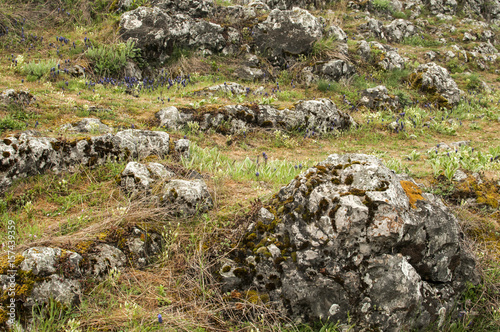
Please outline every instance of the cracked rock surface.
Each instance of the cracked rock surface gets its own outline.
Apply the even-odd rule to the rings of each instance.
[[[220,273],[226,291],[256,289],[263,299],[267,297],[292,318],[304,321],[346,321],[348,316],[359,330],[376,326],[384,331],[398,331],[402,329],[421,329],[451,313],[460,293],[464,290],[466,281],[475,283],[479,281],[472,256],[461,247],[459,223],[439,198],[421,191],[415,183],[394,173],[373,156],[359,154],[333,155],[324,161],[302,173],[279,191],[255,217],[239,247],[233,254],[232,259],[223,264]]]

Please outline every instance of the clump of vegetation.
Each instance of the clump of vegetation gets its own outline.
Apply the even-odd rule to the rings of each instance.
[[[120,43],[112,45],[100,45],[96,47],[92,46],[88,48],[85,54],[90,59],[93,64],[93,68],[96,74],[102,76],[112,76],[119,75],[125,66],[127,61],[135,59],[140,56],[140,50],[135,47],[135,43],[129,39],[126,43]]]

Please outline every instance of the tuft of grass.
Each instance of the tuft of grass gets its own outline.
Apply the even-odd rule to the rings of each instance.
[[[57,68],[58,60],[52,59],[45,59],[47,60],[42,59],[37,62],[33,61],[23,64],[21,71],[24,75],[28,76],[28,81],[34,81],[48,76],[52,68]]]
[[[92,61],[94,70],[98,75],[107,76],[119,75],[125,66],[127,61],[140,57],[140,50],[135,47],[135,43],[130,40],[125,43],[120,43],[112,45],[100,45],[96,47],[91,47],[86,51],[85,55]]]

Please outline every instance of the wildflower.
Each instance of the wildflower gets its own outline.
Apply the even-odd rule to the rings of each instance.
[[[259,175],[259,172],[256,172],[256,177],[259,177],[260,173]]]
[[[163,323],[162,317],[161,314],[158,314],[158,321],[160,324]]]

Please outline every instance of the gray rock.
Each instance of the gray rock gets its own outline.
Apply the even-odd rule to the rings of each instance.
[[[190,155],[189,149],[190,145],[190,141],[187,139],[180,139],[176,141],[175,142],[175,150],[178,154],[182,156],[186,159],[189,159]]]
[[[112,270],[120,270],[120,268],[124,267],[126,263],[126,257],[124,253],[120,250],[112,246],[102,243],[104,244],[97,244],[95,248],[95,253],[90,253],[88,259],[91,263],[91,268],[86,271],[87,275],[92,276],[99,279],[104,277]]]
[[[347,61],[338,59],[336,60],[332,60],[323,64],[317,66],[315,71],[319,74],[333,80],[338,81],[341,79],[346,79],[354,75],[356,71],[354,66]]]
[[[67,72],[71,75],[77,77],[81,77],[85,76],[85,68],[77,64],[68,68],[67,67]]]
[[[125,77],[132,78],[134,78],[138,80],[142,80],[142,72],[136,64],[132,61],[127,61],[124,69],[124,73]]]
[[[0,143],[0,152],[3,157],[0,161],[0,192],[4,191],[11,184],[13,180],[43,173],[48,170],[57,171],[71,170],[81,164],[91,166],[103,164],[112,160],[125,160],[133,158],[141,159],[151,155],[156,155],[161,158],[169,154],[169,134],[159,131],[147,131],[130,129],[130,130],[121,131],[114,135],[110,134],[69,141],[46,137],[35,137],[25,133],[5,138]]]
[[[164,10],[170,14],[182,13],[194,18],[198,18],[205,17],[213,13],[215,3],[211,1],[201,0],[185,0],[181,1],[175,0],[153,0],[152,3],[155,6],[160,8]]]
[[[170,14],[163,10],[157,7],[140,7],[136,9],[123,14],[120,21],[120,26],[122,37],[125,41],[132,40],[142,51],[142,55],[151,60],[163,62],[170,56],[173,49],[173,46],[191,48],[199,50],[205,50],[208,52],[220,52],[226,44],[226,40],[223,35],[224,29],[219,25],[199,19],[194,19],[184,14]]]
[[[436,15],[440,13],[442,14],[455,15],[457,8],[457,1],[455,0],[425,0],[426,5],[430,11],[433,15]]]
[[[151,189],[151,186],[154,181],[152,178],[147,166],[147,165],[136,162],[129,162],[124,169],[121,174],[121,184],[122,188],[128,192],[147,191]]]
[[[476,39],[476,37],[471,34],[467,32],[466,33],[465,31],[464,36],[462,40],[466,42],[469,41],[475,41]]]
[[[202,90],[208,94],[220,93],[229,94],[245,94],[247,90],[241,85],[237,83],[230,82],[226,83],[225,81],[225,83],[214,86],[209,87]]]
[[[398,43],[402,42],[406,38],[412,37],[417,34],[417,28],[409,21],[402,19],[396,19],[389,24],[383,27],[384,32],[386,39],[390,42],[394,42]]]
[[[85,118],[80,121],[76,123],[67,125],[64,126],[64,129],[71,131],[82,133],[108,133],[112,131],[112,128],[102,123],[100,119],[90,118]]]
[[[173,106],[169,106],[169,107],[164,108],[159,111],[155,114],[155,117],[159,120],[160,124],[160,127],[163,127],[169,129],[178,129],[180,128],[179,124],[181,119],[180,114],[177,108]]]
[[[494,54],[498,53],[498,50],[489,42],[485,43],[481,43],[475,47],[474,46],[474,51],[483,54]]]
[[[394,51],[390,51],[386,53],[385,53],[383,57],[377,64],[382,68],[385,70],[403,70],[405,67],[405,59],[398,54],[398,53]]]
[[[399,106],[399,100],[397,96],[389,96],[387,88],[381,85],[374,88],[371,88],[361,91],[361,97],[359,102],[364,106],[372,110],[388,108],[389,109],[397,109]]]
[[[306,54],[311,50],[313,43],[320,39],[323,35],[321,22],[306,10],[299,8],[295,8],[292,10],[283,10],[275,9],[271,11],[265,21],[255,26],[253,30],[255,43],[260,53],[265,55],[273,61],[277,61],[287,55],[293,55]]]
[[[178,214],[185,215],[192,215],[201,212],[205,212],[213,206],[213,202],[206,183],[202,180],[193,180],[189,181],[185,180],[171,180],[166,182],[163,188],[162,204],[167,204],[172,207],[172,211]]]
[[[335,40],[345,43],[347,43],[348,37],[346,33],[338,26],[334,24],[330,26],[329,26],[326,32],[326,35],[330,37],[335,37]]]
[[[71,307],[79,304],[82,293],[81,285],[79,281],[64,278],[64,277],[53,274],[46,279],[40,282],[38,282],[34,285],[30,295],[29,295],[24,304],[25,307],[31,307],[35,305],[48,304],[50,298],[61,304]]]
[[[456,170],[454,175],[453,177],[453,181],[460,182],[465,180],[466,178],[467,180],[467,174],[461,170]]]
[[[435,64],[434,62],[429,62],[429,63],[420,65],[412,75],[413,79],[413,87],[419,87],[422,91],[437,92],[445,99],[449,105],[455,105],[459,103],[460,99],[461,90],[459,90],[457,85],[448,72],[447,69]]]
[[[160,254],[162,249],[163,241],[162,237],[158,234],[153,232],[148,232],[141,229],[137,227],[135,227],[132,233],[134,235],[126,240],[126,247],[129,253],[129,256],[135,267],[140,268],[144,268],[149,262]]]
[[[279,191],[269,203],[268,211],[274,211],[274,222],[265,226],[258,215],[242,243],[233,253],[240,263],[224,260],[223,289],[227,291],[251,289],[269,297],[273,307],[288,315],[290,319],[306,322],[319,321],[349,321],[360,330],[376,327],[385,331],[421,329],[439,321],[445,315],[451,315],[462,291],[466,290],[466,281],[476,284],[480,281],[473,259],[460,243],[460,229],[456,219],[439,198],[422,192],[416,184],[394,173],[374,157],[360,154],[331,155],[324,161],[302,173]]]
[[[17,91],[13,89],[5,89],[0,96],[0,101],[5,104],[9,104],[14,103],[24,106],[28,105],[34,101],[35,99],[33,95],[30,92],[26,91]]]
[[[20,269],[26,272],[31,271],[36,276],[43,277],[48,276],[56,272],[58,265],[64,262],[70,272],[77,276],[80,275],[80,270],[79,265],[82,259],[80,255],[74,252],[65,250],[64,255],[60,248],[38,247],[34,247],[24,251],[22,255],[25,258],[21,264]]]
[[[238,78],[245,81],[251,81],[260,80],[266,77],[266,76],[265,72],[261,69],[259,68],[255,68],[243,65],[239,67],[235,70],[234,75]]]

